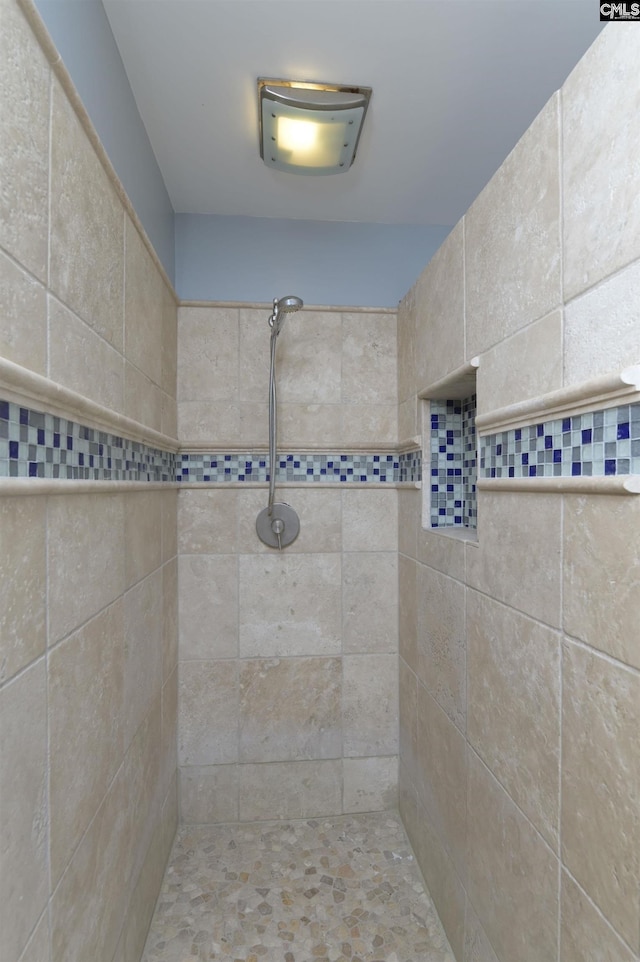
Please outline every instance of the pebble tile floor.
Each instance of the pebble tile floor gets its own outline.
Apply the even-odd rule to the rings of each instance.
[[[406,962],[455,962],[434,907],[424,885],[401,822],[393,812],[292,821],[181,827],[174,846],[141,962]]]

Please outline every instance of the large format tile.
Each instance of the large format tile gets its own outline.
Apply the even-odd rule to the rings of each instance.
[[[418,567],[416,562],[400,554],[398,560],[398,647],[400,656],[412,671],[417,671],[417,583]]]
[[[398,387],[398,400],[400,404],[414,398],[417,390],[416,383],[416,343],[417,337],[416,298],[417,281],[399,304],[397,314],[397,335],[398,339],[397,354],[398,371],[397,375]]]
[[[50,285],[53,292],[99,334],[121,353],[123,348],[124,224],[123,206],[58,81],[54,79],[52,92],[51,217],[50,246]]]
[[[397,754],[398,748],[398,656],[383,654],[367,654],[363,655],[347,655],[343,657],[343,752],[345,757],[387,755]]]
[[[577,645],[568,643],[563,648],[563,687],[562,852],[564,864],[620,934],[637,953],[640,948],[640,903],[637,884],[640,873],[640,817],[637,801],[640,796],[640,770],[637,759],[638,733],[640,726],[640,679],[638,675]]]
[[[400,658],[399,663],[399,758],[414,785],[418,783],[419,764],[418,749],[417,708],[418,684],[417,679],[412,670],[408,668],[404,660]]]
[[[276,357],[278,398],[285,406],[291,404],[332,404],[341,401],[341,383],[342,323],[340,314],[329,312],[315,312],[306,310],[287,316],[283,333],[278,339]]]
[[[14,263],[0,251],[0,355],[5,358],[28,369],[43,375],[47,373],[47,313],[45,288]]]
[[[340,811],[342,790],[342,764],[340,760],[326,760],[278,762],[262,764],[245,764],[239,767],[239,779],[240,797],[239,816],[241,821],[267,820],[291,818],[300,819],[328,816]]]
[[[239,799],[239,770],[237,765],[212,765],[208,766],[185,766],[180,769],[180,807],[182,824],[211,824],[237,821],[239,817],[238,803]]]
[[[163,641],[162,618],[163,613],[162,592],[162,570],[159,569],[128,591],[124,597],[124,625],[125,647],[124,688],[125,744],[129,745],[137,730],[159,695],[162,687],[163,655]]]
[[[467,901],[465,919],[465,936],[463,962],[499,962],[480,923],[468,899]]]
[[[44,652],[46,643],[46,499],[35,497],[7,497],[0,500],[0,541],[2,548],[0,555],[0,684]]]
[[[241,493],[233,490],[195,489],[181,489],[178,495],[178,545],[181,554],[208,554],[213,555],[234,554],[237,544],[237,503]]]
[[[356,812],[391,811],[397,809],[398,797],[398,756],[390,757],[348,758],[343,759],[343,809],[345,813]]]
[[[561,907],[560,958],[561,962],[591,962],[595,950],[599,962],[634,962],[637,958],[621,940],[567,872],[563,870],[561,884]]]
[[[563,591],[564,625],[567,633],[630,665],[640,669],[640,637],[638,633],[638,601],[640,594],[640,504],[633,498],[607,497],[587,498],[565,497],[564,524],[564,574]]]
[[[343,313],[342,318],[342,402],[375,403],[397,403],[397,339],[395,314]]]
[[[397,551],[398,543],[398,519],[397,490],[342,490],[343,547],[343,551]]]
[[[343,652],[348,653],[393,653],[398,651],[398,561],[396,553],[386,552],[346,553],[343,559]]]
[[[467,617],[468,633],[468,701],[467,732],[469,741],[520,807],[554,849],[557,845],[559,810],[560,700],[560,634],[472,590],[468,597]]]
[[[417,674],[419,679],[457,726],[464,732],[466,723],[466,648],[465,625],[465,585],[421,564],[417,574],[418,615],[417,628]]]
[[[46,672],[43,658],[0,691],[0,928],[2,932],[2,951],[10,962],[18,958],[33,928],[46,905],[49,890],[48,849]]]
[[[238,671],[235,661],[182,662],[179,671],[179,696],[178,751],[180,764],[201,766],[236,762],[238,758]]]
[[[162,560],[162,522],[164,493],[159,491],[144,492],[128,494],[125,500],[125,578],[127,587],[134,585],[160,567]]]
[[[417,389],[421,392],[465,363],[464,298],[464,223],[462,219],[454,228],[430,261],[415,285],[416,339],[415,354]]]
[[[296,554],[276,553],[272,555],[241,555],[239,561],[239,605],[240,615],[239,636],[240,656],[245,657],[264,657],[294,655],[333,655],[341,651],[341,559],[339,554]]]
[[[178,326],[179,332],[178,345],[177,396],[179,401],[224,401],[228,403],[237,400],[239,369],[238,347],[239,341],[238,310],[231,308],[203,307],[181,307],[178,311]],[[180,436],[193,439],[191,434]]]
[[[236,657],[238,652],[238,579],[236,559],[225,555],[183,555],[179,560],[180,660],[207,660]]]
[[[123,606],[120,600],[107,608],[50,653],[48,691],[50,742],[51,873],[53,885],[57,883],[89,824],[100,806],[124,755],[124,665]]]
[[[250,762],[280,761],[340,757],[342,747],[341,728],[342,680],[340,658],[302,658],[274,659],[267,660],[256,659],[240,663],[240,684],[239,755],[241,761]]]
[[[559,99],[557,93],[549,101],[465,215],[465,302],[467,359],[483,352],[506,337],[559,306],[562,300],[561,281],[559,153]]]
[[[640,55],[640,37],[635,30],[618,29],[618,23],[605,28],[562,86],[563,157],[562,162],[564,285],[567,300],[640,256],[640,196],[635,188],[640,137],[637,122],[640,100],[637,66]]]
[[[50,955],[49,953],[50,945],[48,911],[45,910],[21,956],[17,962],[50,962]]]
[[[287,553],[301,553],[312,554],[340,552],[342,544],[342,499],[338,484],[335,490],[322,489],[314,485],[292,489],[276,489],[276,500],[291,504],[298,515],[300,522],[300,531],[295,541],[287,547]],[[273,554],[274,549],[263,544],[257,536],[256,520],[260,512],[266,507],[268,499],[266,489],[238,491],[238,546],[240,554]]]
[[[125,221],[125,241],[124,352],[128,360],[141,370],[156,384],[162,385],[162,340],[164,331],[163,314],[165,303],[165,284],[149,252],[129,217]]]
[[[0,167],[0,244],[31,272],[45,282],[47,271],[48,189],[49,163],[49,102],[50,72],[48,63],[17,3],[4,1],[0,6],[0,101],[3,107],[0,117],[0,142],[5,146]]]
[[[562,499],[556,495],[493,492],[483,491],[479,500],[478,545],[467,549],[467,584],[553,627],[559,627],[561,615],[561,580]]]
[[[468,827],[468,873],[467,892],[484,930],[501,962],[557,962],[558,911],[558,861],[541,837],[474,753],[469,750]]]
[[[51,498],[48,507],[48,618],[49,644],[55,643],[119,596],[124,589],[124,500],[121,495],[93,494],[70,497],[63,495]]]

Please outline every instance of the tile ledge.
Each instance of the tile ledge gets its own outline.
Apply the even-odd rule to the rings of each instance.
[[[61,479],[19,478],[0,478],[0,497],[62,495],[132,493],[147,493],[152,490],[177,490],[180,486],[177,482],[124,481],[104,481]]]
[[[630,401],[640,398],[640,364],[580,384],[562,388],[544,395],[517,403],[476,416],[476,429],[481,436],[516,427],[523,427],[548,420],[575,415],[591,410],[618,405],[622,399]]]
[[[550,494],[566,494],[635,495],[640,494],[640,474],[614,477],[605,476],[589,477],[503,478],[478,479],[477,486],[480,491],[516,492]]]

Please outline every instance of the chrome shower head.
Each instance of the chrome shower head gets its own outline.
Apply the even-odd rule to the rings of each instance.
[[[284,322],[284,315],[288,313],[292,313],[302,309],[303,305],[302,299],[293,295],[289,295],[279,299],[275,298],[273,304],[273,312],[269,320],[270,325],[277,336],[279,334]]]

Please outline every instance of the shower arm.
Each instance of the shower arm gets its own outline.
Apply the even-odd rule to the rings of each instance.
[[[277,336],[276,315],[275,310],[270,321],[272,327],[270,343],[270,350],[271,354],[270,363],[269,390],[269,481],[268,514],[271,515],[275,494],[275,480],[277,467],[276,463],[277,453],[277,400],[276,377],[276,358]]]

